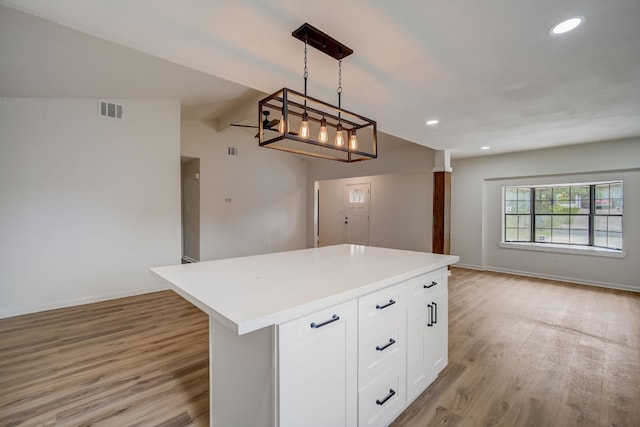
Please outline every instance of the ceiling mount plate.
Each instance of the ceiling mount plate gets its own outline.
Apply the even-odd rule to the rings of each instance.
[[[292,32],[292,36],[304,42],[306,40],[308,45],[315,48],[337,60],[342,59],[352,54],[353,50],[316,28],[307,23]]]

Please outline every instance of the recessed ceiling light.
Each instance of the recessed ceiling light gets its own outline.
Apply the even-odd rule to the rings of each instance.
[[[566,20],[554,26],[550,31],[550,35],[556,35],[563,34],[570,31],[575,29],[579,26],[584,22],[584,17],[578,16]]]
[[[479,149],[483,150],[487,150],[491,148],[490,146],[484,146]]]
[[[433,126],[433,125],[437,125],[439,122],[439,120],[435,119],[431,119],[427,121],[426,120],[426,125]]]

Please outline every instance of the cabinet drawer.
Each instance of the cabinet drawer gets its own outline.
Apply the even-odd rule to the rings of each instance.
[[[355,313],[355,301],[349,301],[311,314],[281,325],[280,330],[290,330],[289,334],[293,333],[297,339],[303,339],[308,336],[314,335],[315,336],[324,334],[343,323]]]
[[[404,284],[400,284],[373,293],[362,297],[358,299],[359,326],[360,332],[376,324],[384,322],[400,313],[403,313],[405,309],[405,288]]]
[[[388,371],[380,378],[359,392],[359,426],[387,426],[402,410],[406,404],[405,389],[405,376],[403,371],[400,366]]]
[[[387,371],[395,365],[404,365],[406,350],[406,325],[404,316],[401,313],[385,322],[372,327],[360,333],[359,340],[359,389],[362,389],[386,371]]]
[[[423,303],[432,295],[447,289],[447,282],[448,272],[446,268],[442,268],[435,271],[416,277],[405,282],[407,287],[407,302],[410,306]]]

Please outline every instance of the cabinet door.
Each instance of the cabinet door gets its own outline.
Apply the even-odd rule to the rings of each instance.
[[[432,383],[442,369],[446,366],[448,358],[448,302],[446,289],[437,293],[430,294],[426,302],[410,307],[408,311],[407,332],[407,400],[411,401]]]
[[[321,427],[332,426],[350,427],[357,425],[357,302],[353,300],[279,326],[278,348],[279,352],[279,426],[284,427],[315,426]]]
[[[448,303],[447,292],[442,292],[433,296],[427,308],[429,317],[425,331],[427,336],[425,339],[425,366],[428,371],[431,371],[431,375],[433,379],[446,367],[448,360]]]

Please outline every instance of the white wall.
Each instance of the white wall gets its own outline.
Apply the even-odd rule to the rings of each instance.
[[[0,318],[8,316],[134,294],[164,287],[148,273],[149,267],[180,262],[180,191],[179,128],[180,106],[177,101],[123,100],[125,119],[120,121],[97,117],[97,99],[58,99],[2,98],[0,106]]]
[[[393,174],[354,178],[320,181],[320,245],[344,244],[344,216],[343,189],[346,184],[371,182],[369,245],[374,246],[428,252],[432,250],[432,207],[433,179],[431,171],[419,171],[401,174]]]
[[[349,164],[343,162],[315,159],[310,162],[309,173],[311,184],[316,181],[354,177],[381,175],[395,173],[403,173],[412,171],[425,170],[432,171],[434,164],[434,150],[393,136],[378,132],[378,158]]]
[[[454,160],[452,179],[452,202],[451,253],[461,256],[460,264],[476,268],[512,272],[606,286],[640,290],[640,191],[640,139],[628,139],[500,155]],[[623,259],[560,253],[537,252],[497,247],[501,237],[501,188],[507,185],[564,183],[609,180],[622,179],[624,183],[624,217],[623,221],[624,245],[627,256]]]
[[[421,205],[417,200],[408,204],[415,208],[407,209],[403,216],[423,216],[428,223],[429,234],[425,236],[429,241],[427,251],[431,251],[432,205],[434,150],[382,133],[378,133],[378,158],[350,164],[334,161],[313,159],[310,163],[307,208],[309,212],[313,212],[315,203],[314,185],[316,181],[325,181],[349,178],[399,174],[397,178],[401,175],[414,172],[426,172],[424,179],[419,186],[428,198],[428,206],[421,207],[424,211],[414,209]],[[382,243],[391,245],[404,244],[414,247],[421,247],[421,244],[404,239],[396,240],[384,237]],[[314,243],[314,226],[311,214],[307,230],[307,244],[311,247]],[[394,200],[401,205],[408,201],[408,194],[394,194]],[[385,209],[376,214],[381,222],[385,222],[384,217],[392,214]],[[386,233],[392,233],[385,228],[376,227],[376,232],[382,237]],[[379,181],[380,189],[384,191],[385,185],[391,185],[394,179],[390,178],[386,183]],[[410,180],[411,189],[415,187],[416,180]],[[422,240],[423,235],[419,235],[415,238]]]
[[[200,261],[306,248],[307,211],[306,207],[308,162],[292,154],[259,147],[253,129],[229,128],[219,133],[207,122],[194,120],[182,122],[181,150],[183,156],[200,158]],[[227,156],[228,146],[238,148],[238,156]]]

